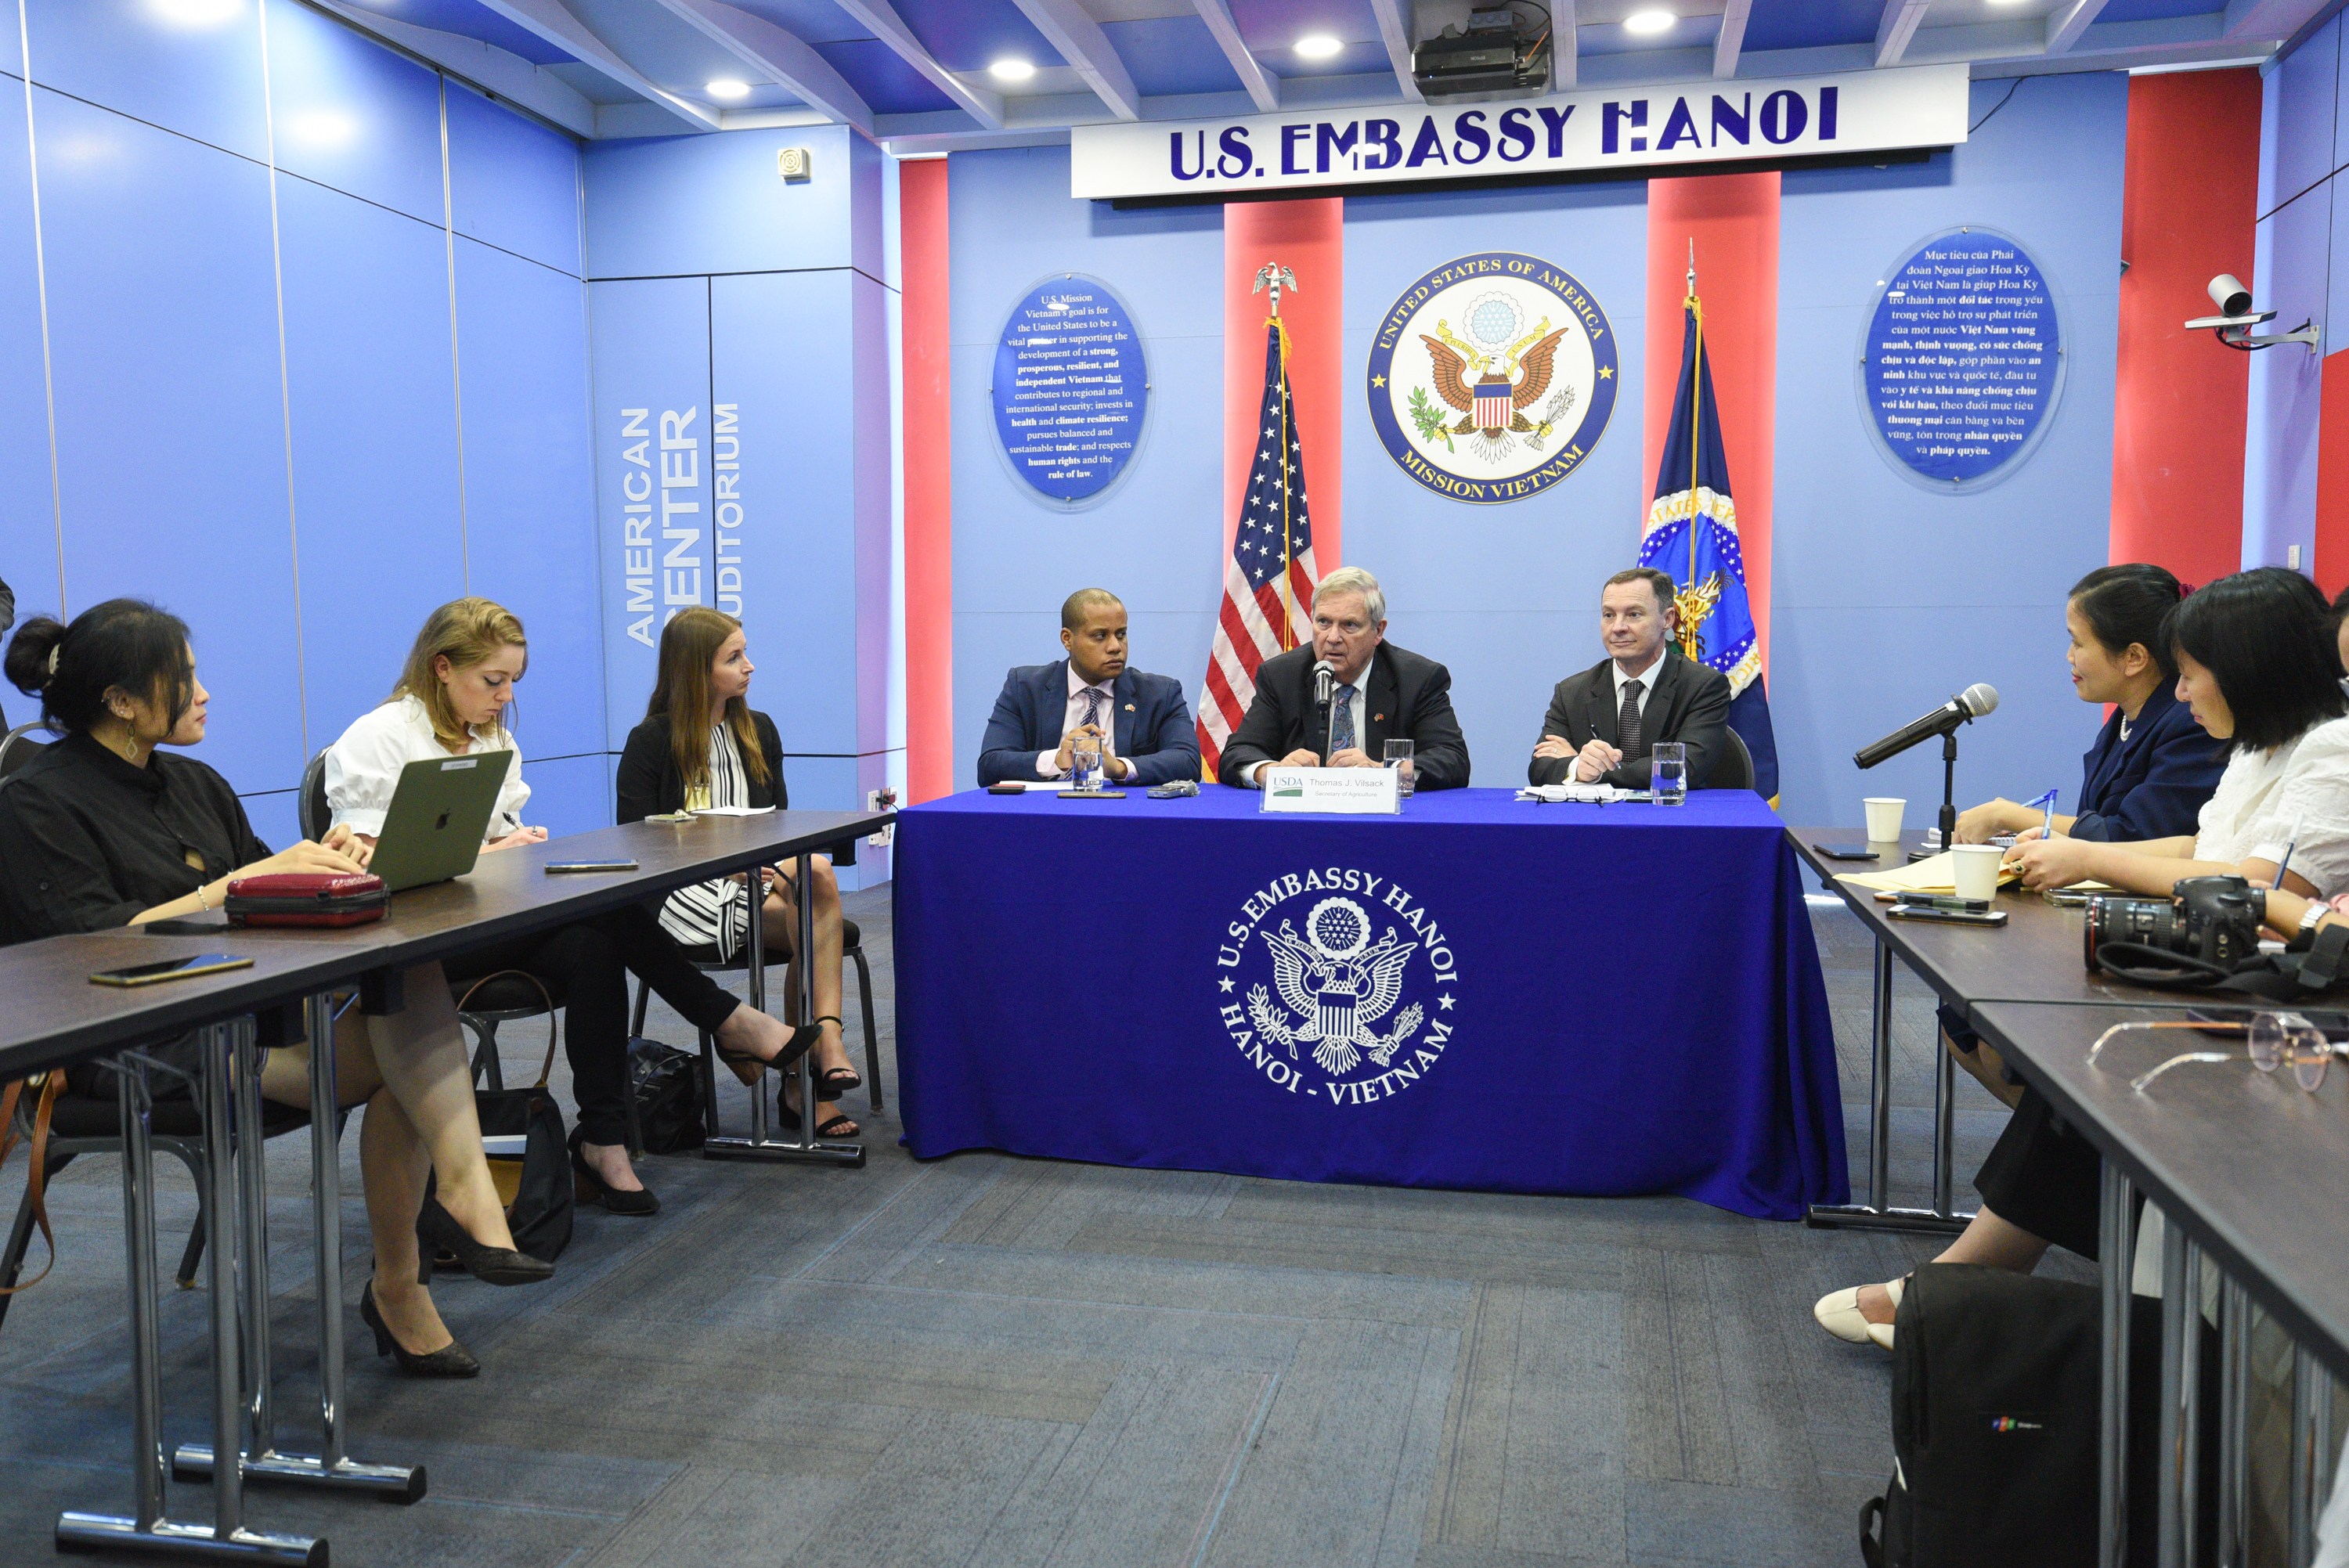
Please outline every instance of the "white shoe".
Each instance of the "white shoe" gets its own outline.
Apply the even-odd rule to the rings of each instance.
[[[1854,1344],[1875,1343],[1887,1349],[1891,1348],[1892,1326],[1872,1324],[1860,1313],[1857,1305],[1858,1287],[1849,1287],[1823,1296],[1815,1305],[1814,1315],[1823,1328],[1839,1339]],[[1882,1285],[1897,1312],[1904,1281],[1895,1280]]]

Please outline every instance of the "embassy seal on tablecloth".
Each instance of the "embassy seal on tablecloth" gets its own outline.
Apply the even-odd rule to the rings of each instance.
[[[1419,483],[1458,500],[1484,504],[1517,500],[1538,493],[1574,470],[1599,442],[1614,407],[1619,366],[1615,338],[1603,310],[1574,276],[1537,257],[1495,251],[1464,257],[1431,271],[1406,288],[1380,323],[1370,357],[1367,389],[1373,425],[1390,455]]]
[[[1216,1006],[1227,1037],[1270,1088],[1335,1107],[1366,1107],[1403,1092],[1439,1067],[1454,1037],[1457,965],[1449,939],[1433,915],[1407,890],[1366,869],[1326,867],[1277,876],[1244,902],[1227,926],[1216,957]]]

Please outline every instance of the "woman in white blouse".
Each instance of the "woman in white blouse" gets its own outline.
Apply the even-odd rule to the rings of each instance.
[[[748,707],[747,696],[753,669],[740,622],[713,608],[694,607],[673,617],[662,632],[657,684],[644,721],[630,732],[616,775],[617,819],[622,824],[695,806],[788,809],[780,735],[769,716]],[[811,856],[811,906],[814,927],[812,988],[821,1036],[813,1048],[818,1096],[816,1133],[826,1140],[854,1137],[860,1127],[833,1102],[861,1085],[841,1038],[842,965],[846,930],[830,858]],[[746,880],[740,875],[677,890],[662,904],[660,924],[696,957],[727,964],[739,954],[747,923]],[[781,865],[766,873],[769,890],[762,904],[762,929],[769,954],[792,961],[784,995],[795,999],[799,947],[793,868]],[[798,1114],[786,1088],[786,1109]]]
[[[2312,583],[2295,573],[2271,566],[2220,578],[2183,600],[2163,623],[2179,673],[2177,695],[2212,738],[2230,742],[2231,755],[2215,792],[2201,810],[2197,835],[2133,844],[2028,836],[2009,854],[2027,887],[2047,889],[2095,879],[2131,892],[2167,897],[2182,878],[2233,874],[2269,886],[2302,899],[2324,900],[2349,890],[2349,703],[2329,606]],[[1936,1262],[1985,1264],[2028,1274],[2052,1243],[2093,1259],[2096,1254],[2101,1160],[2093,1147],[2061,1126],[2037,1090],[2028,1088],[1975,1181],[1982,1202],[1966,1231]],[[1814,1307],[1821,1325],[1839,1338],[1890,1346],[1901,1281],[1834,1292]]]
[[[535,975],[566,1012],[565,1043],[579,1116],[572,1144],[574,1168],[612,1212],[649,1215],[659,1206],[633,1171],[626,1145],[627,972],[640,975],[688,1020],[712,1034],[729,1064],[754,1078],[766,1067],[787,1068],[813,1045],[820,1032],[813,1025],[794,1029],[738,1000],[699,972],[642,906],[631,905],[585,920],[471,950],[444,964],[450,981],[460,982],[510,968]],[[352,724],[327,753],[324,779],[335,820],[371,842],[388,810],[401,769],[418,759],[503,750],[516,752],[482,846],[486,852],[545,840],[545,831],[521,820],[530,791],[505,712],[527,667],[527,644],[520,619],[490,600],[471,596],[440,606],[422,627],[390,699]]]

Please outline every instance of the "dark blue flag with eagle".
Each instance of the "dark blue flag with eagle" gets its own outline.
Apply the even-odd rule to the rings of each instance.
[[[1778,791],[1779,768],[1714,395],[1704,351],[1701,307],[1692,289],[1684,304],[1683,356],[1654,495],[1643,525],[1639,563],[1665,571],[1679,583],[1677,638],[1684,655],[1728,676],[1733,695],[1728,720],[1752,754],[1756,792],[1774,802]]]

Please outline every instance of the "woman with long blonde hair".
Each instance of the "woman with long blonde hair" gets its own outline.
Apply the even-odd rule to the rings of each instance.
[[[617,773],[618,820],[625,823],[696,805],[788,808],[779,732],[769,717],[748,707],[747,696],[753,670],[741,622],[711,607],[691,607],[672,617],[661,634],[657,683],[644,721],[630,733]],[[813,1047],[818,1090],[817,1135],[830,1139],[854,1137],[860,1126],[838,1109],[837,1097],[862,1085],[843,1045],[840,1016],[844,928],[836,878],[829,857],[811,856],[812,990],[821,1035]],[[678,889],[664,902],[659,923],[695,958],[726,964],[740,952],[747,925],[748,878],[738,876]],[[790,960],[785,996],[795,1006],[801,954],[793,868],[762,868],[762,928],[767,953]]]
[[[693,965],[640,904],[474,949],[445,965],[452,984],[513,968],[536,975],[566,1015],[564,1038],[579,1116],[572,1144],[573,1166],[584,1192],[616,1213],[650,1215],[659,1205],[635,1172],[626,1148],[626,974],[635,972],[686,1018],[712,1034],[724,1058],[753,1079],[766,1068],[788,1068],[819,1037],[814,1026],[793,1029],[725,992]],[[420,630],[390,699],[354,723],[328,753],[325,781],[336,820],[370,844],[381,826],[402,768],[419,759],[508,750],[515,753],[482,847],[485,852],[543,841],[546,832],[521,820],[530,794],[508,715],[515,686],[528,670],[527,643],[520,618],[490,600],[470,596],[439,607]]]

